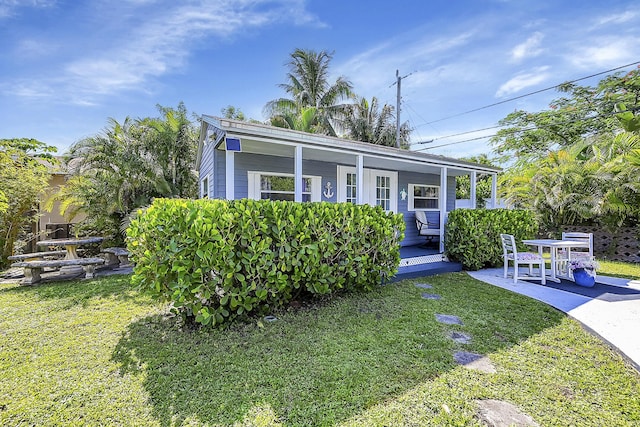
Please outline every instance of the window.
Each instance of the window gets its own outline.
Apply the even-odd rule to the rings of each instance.
[[[209,198],[209,176],[207,175],[202,179],[201,184],[201,198]]]
[[[249,198],[256,199],[283,200],[294,201],[295,197],[295,184],[294,175],[256,172],[248,172],[249,184],[248,194]],[[320,195],[321,177],[304,176],[302,179],[302,201],[306,202],[315,201],[320,201]]]
[[[346,173],[346,202],[356,203],[357,188],[356,181],[356,173]]]
[[[408,208],[410,211],[419,210],[438,210],[439,206],[440,186],[409,184],[409,193]]]
[[[388,176],[382,176],[378,175],[376,178],[376,192],[375,205],[380,206],[386,211],[390,210],[391,202],[391,178]]]
[[[295,191],[295,186],[294,177],[287,176],[261,175],[260,180],[260,199],[281,200],[285,200],[294,201]],[[302,200],[306,202],[311,201],[311,178],[303,178]]]

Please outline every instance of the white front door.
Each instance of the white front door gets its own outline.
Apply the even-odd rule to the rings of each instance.
[[[364,169],[363,173],[364,179],[363,185],[356,182],[356,168],[345,166],[338,166],[338,181],[337,200],[340,202],[350,202],[355,203],[357,191],[363,191],[363,202],[375,206],[380,206],[386,211],[397,212],[397,172],[371,169]]]

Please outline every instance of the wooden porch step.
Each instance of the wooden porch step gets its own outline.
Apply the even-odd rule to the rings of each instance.
[[[394,282],[406,279],[429,276],[446,273],[462,271],[462,264],[455,262],[443,262],[431,262],[423,264],[412,265],[404,267],[400,267],[397,274],[388,281],[390,282]]]

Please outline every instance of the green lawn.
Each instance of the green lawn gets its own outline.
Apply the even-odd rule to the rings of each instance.
[[[347,296],[308,308],[277,313],[278,321],[236,325],[224,331],[182,329],[177,319],[168,315],[167,309],[132,290],[126,276],[87,281],[52,283],[30,288],[0,284],[0,425],[250,426],[333,426],[480,425],[474,417],[477,399],[503,399],[516,405],[543,426],[590,425],[640,426],[640,375],[619,356],[564,315],[546,305],[455,273],[383,286],[370,293]],[[462,349],[488,355],[498,370],[494,375],[472,371],[454,364],[451,353]],[[459,315],[465,326],[445,325],[435,322],[435,313]],[[472,344],[458,345],[446,337],[452,330],[472,335]],[[422,291],[442,295],[441,301],[422,299]],[[413,286],[420,281],[434,285],[428,292]]]
[[[636,279],[640,279],[640,263],[629,263],[614,261],[609,261],[597,260],[600,266],[597,272],[598,274]]]

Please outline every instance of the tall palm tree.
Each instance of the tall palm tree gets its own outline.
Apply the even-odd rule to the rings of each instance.
[[[345,77],[338,77],[333,83],[329,83],[329,67],[333,54],[325,51],[316,52],[312,50],[296,49],[290,56],[290,60],[287,64],[289,71],[287,75],[287,82],[279,85],[290,97],[273,100],[267,103],[264,109],[265,114],[274,125],[285,123],[302,114],[310,107],[315,108],[313,128],[317,132],[337,137],[334,121],[344,111],[347,105],[343,101],[353,98],[352,85]]]
[[[396,146],[396,125],[394,111],[394,107],[385,103],[380,109],[379,100],[373,96],[370,102],[362,96],[357,103],[346,106],[340,125],[345,132],[347,138],[354,140],[387,146]],[[409,135],[411,130],[407,122],[401,125],[400,132],[401,146],[407,148]]]

